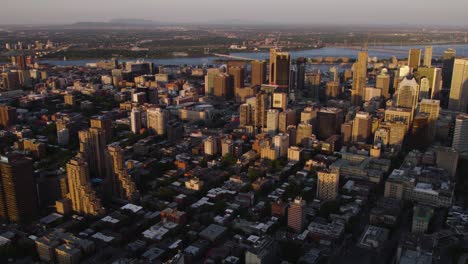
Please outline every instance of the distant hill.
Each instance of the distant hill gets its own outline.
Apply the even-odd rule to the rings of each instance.
[[[155,21],[143,19],[136,19],[129,18],[125,19],[113,19],[108,22],[108,23],[113,24],[118,24],[135,25],[160,25],[161,23]]]

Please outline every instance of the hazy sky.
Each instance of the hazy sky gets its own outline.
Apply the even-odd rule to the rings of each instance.
[[[348,24],[419,24],[442,25],[468,25],[468,0],[393,0],[389,1],[361,0],[227,0],[223,1],[219,0],[0,0],[0,24],[62,23],[72,23],[80,21],[106,21],[117,18],[139,18],[165,22],[199,22],[206,23],[235,21],[258,22],[291,23]]]

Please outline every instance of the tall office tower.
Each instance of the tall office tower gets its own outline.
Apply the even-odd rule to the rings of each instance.
[[[440,68],[428,67],[420,67],[415,75],[420,84],[420,88],[419,97],[421,99],[433,99],[439,96],[442,89],[442,71]]]
[[[374,134],[374,145],[380,145],[381,148],[385,148],[389,145],[390,135],[390,129],[388,128],[383,127],[379,127]]]
[[[342,139],[344,144],[348,144],[351,143],[352,139],[353,125],[353,121],[349,121],[344,123],[341,125],[341,133]]]
[[[267,112],[267,117],[266,134],[267,132],[270,136],[274,136],[277,132],[279,123],[279,111],[276,109],[269,109]]]
[[[270,99],[268,94],[263,91],[260,92],[256,94],[255,105],[255,115],[254,117],[255,127],[259,128],[263,128],[266,127],[267,118],[266,113],[269,108],[270,110]]]
[[[297,131],[297,127],[295,125],[291,125],[287,127],[287,134],[289,134],[290,144],[288,145],[292,146],[294,146],[298,143],[296,143]]]
[[[234,94],[234,90],[232,86],[232,81],[231,83],[232,78],[230,75],[226,74],[220,74],[214,77],[214,96],[227,99],[231,99],[232,98]]]
[[[329,71],[331,76],[331,81],[340,83],[339,71],[337,67],[333,66],[334,67],[330,67]]]
[[[17,70],[18,78],[20,86],[24,88],[28,88],[28,89],[32,88],[31,75],[29,70]]]
[[[364,51],[358,53],[358,58],[356,62],[353,66],[353,72],[352,95],[352,103],[355,105],[361,105],[362,101],[364,97],[364,88],[366,84],[367,75],[367,71],[368,53]]]
[[[421,59],[421,49],[410,49],[409,51],[408,60],[408,64],[409,68],[413,69],[417,69],[420,65]]]
[[[352,141],[355,142],[366,142],[371,134],[372,118],[370,114],[366,112],[358,112],[356,115],[355,119],[353,120],[352,137]]]
[[[27,65],[26,58],[24,55],[20,55],[16,56],[12,56],[11,59],[12,64],[19,70],[25,70],[27,69]]]
[[[17,113],[16,108],[5,105],[0,105],[0,125],[6,128],[16,124],[17,118]]]
[[[141,112],[138,108],[134,107],[131,112],[130,120],[131,122],[131,131],[135,134],[140,134],[140,131],[142,127],[141,116]]]
[[[455,126],[452,144],[452,147],[461,153],[464,152],[468,152],[468,139],[467,141],[468,135],[468,114],[461,114],[456,117]]]
[[[375,133],[382,132],[382,129],[388,131],[388,135],[385,136],[388,142],[387,144],[391,146],[399,146],[404,143],[403,142],[405,137],[408,130],[408,125],[403,122],[397,122],[399,121],[394,122],[390,121],[389,122],[385,122],[380,124],[378,131]],[[378,134],[376,134],[374,138],[374,143],[378,141]]]
[[[432,46],[426,46],[424,52],[424,61],[423,65],[426,67],[431,67],[432,64],[433,48]]]
[[[411,109],[412,113],[411,120],[412,120],[417,106],[419,95],[419,85],[415,79],[414,78],[410,80],[411,79],[404,78],[400,83],[398,87],[397,94],[396,106],[400,108],[406,108]]]
[[[210,136],[204,140],[204,153],[207,155],[217,155],[218,153],[218,147],[217,138]]]
[[[292,109],[286,109],[286,110],[280,113],[279,114],[279,123],[278,128],[280,132],[287,133],[287,130],[288,126],[297,124],[296,123],[296,111]]]
[[[168,119],[168,112],[165,110],[161,108],[150,108],[148,109],[147,110],[147,126],[150,131],[156,135],[161,136],[167,135],[166,134],[166,123]]]
[[[273,141],[274,148],[277,149],[278,153],[278,157],[286,157],[288,153],[289,143],[289,135],[285,133],[279,133],[278,135],[274,136],[272,141]]]
[[[433,215],[433,210],[431,207],[427,206],[420,205],[416,205],[412,207],[414,208],[413,209],[412,230],[411,228],[412,233],[418,233],[423,234],[427,232],[431,219]]]
[[[325,140],[332,136],[340,133],[341,124],[343,123],[344,119],[344,115],[342,109],[332,108],[323,108],[317,113],[318,135],[319,139]]]
[[[100,215],[104,213],[104,208],[102,207],[100,199],[97,196],[94,190],[92,189],[89,174],[89,169],[88,165],[84,160],[79,157],[74,157],[66,164],[68,186],[69,192],[68,197],[71,201],[73,211],[80,214],[89,215]]]
[[[326,94],[327,98],[333,98],[337,97],[341,94],[341,90],[340,83],[338,82],[331,81],[326,83]]]
[[[300,121],[306,123],[310,124],[315,125],[317,117],[317,112],[318,114],[319,109],[315,107],[306,107],[301,113],[301,117]]]
[[[267,65],[266,61],[255,60],[257,61],[252,61],[251,66],[251,84],[252,86],[266,84],[267,68],[266,64]]]
[[[214,93],[214,78],[220,74],[221,73],[219,69],[220,68],[211,68],[207,70],[207,74],[205,76],[205,95],[213,95]]]
[[[322,201],[325,201],[336,200],[336,199],[338,195],[339,177],[339,171],[322,170],[322,171],[317,172],[317,193],[316,197]]]
[[[71,106],[75,105],[75,96],[72,94],[69,93],[64,95],[64,104],[67,105]]]
[[[244,87],[245,77],[245,70],[243,67],[235,66],[234,67],[230,67],[228,70],[228,74],[232,77],[231,78],[233,84],[233,88],[242,88]]]
[[[382,73],[378,75],[376,79],[376,88],[382,89],[380,90],[382,91],[381,93],[382,95],[385,99],[386,100],[390,99],[390,77],[389,75],[385,73]]]
[[[400,108],[390,107],[385,110],[385,122],[400,122],[404,123],[407,127],[407,131],[408,131],[413,119],[414,114],[410,108]]]
[[[169,121],[168,121],[166,126],[167,130],[167,137],[169,142],[174,142],[184,137],[184,128],[182,123],[175,120],[171,120]]]
[[[290,99],[294,101],[296,99],[297,83],[297,65],[295,64],[291,64],[290,71],[289,83],[288,88],[288,94]]]
[[[20,155],[9,155],[0,157],[0,218],[13,222],[28,222],[34,220],[38,212],[38,205],[36,187],[34,180],[33,169],[33,164],[32,160]]]
[[[284,86],[289,86],[290,62],[290,54],[285,52],[280,52],[276,49],[270,49],[270,75],[269,80],[270,84]]]
[[[97,128],[90,128],[89,130],[85,130],[79,131],[80,152],[84,155],[89,166],[90,171],[93,176],[100,178],[105,178],[106,173],[106,166],[105,151],[106,145],[105,134],[104,130]]]
[[[239,108],[239,113],[240,125],[241,127],[251,125],[252,123],[252,108],[250,104],[241,104]]]
[[[466,113],[468,112],[468,59],[455,59],[453,70],[452,81],[450,91],[450,95],[448,109],[454,111],[458,111]]]
[[[306,59],[302,57],[301,57],[296,60],[297,67],[296,76],[296,89],[300,91],[304,89],[305,87],[305,81],[306,63]]]
[[[436,128],[436,123],[439,117],[440,109],[440,101],[438,100],[432,100],[424,99],[420,102],[419,107],[419,112],[421,113],[425,113],[429,114],[428,127],[429,135],[428,135],[430,140],[433,140],[435,136]]]
[[[109,145],[106,152],[109,165],[109,176],[112,188],[113,197],[117,197],[131,202],[136,201],[139,197],[139,193],[134,182],[133,181],[126,168],[124,162],[124,151],[120,146],[116,145]]]
[[[410,146],[417,147],[426,147],[428,146],[430,142],[429,138],[431,135],[430,136],[429,123],[429,114],[421,112],[416,114],[413,121],[412,125],[412,129],[411,133],[412,137],[411,141],[409,143]]]
[[[8,91],[16,90],[20,89],[20,87],[19,76],[17,72],[5,72],[1,74],[3,82],[3,84],[2,89]]]
[[[318,99],[320,94],[321,78],[321,73],[319,69],[316,69],[311,72],[307,72],[306,75],[306,85],[308,89],[309,91],[310,89],[309,96],[315,99]]]
[[[305,213],[306,201],[301,198],[302,197],[297,197],[294,201],[290,203],[290,205],[288,209],[288,227],[294,230],[295,232],[300,233],[304,229],[305,223]]]
[[[98,128],[104,130],[106,139],[106,142],[110,142],[112,138],[112,123],[110,118],[100,115],[102,116],[93,116],[90,120],[90,127],[93,128]]]
[[[272,107],[276,109],[281,109],[282,111],[286,110],[288,103],[288,94],[286,93],[276,92],[274,93],[273,94],[273,103]]]
[[[456,52],[454,49],[449,48],[445,51],[444,52],[442,58],[443,63],[442,72],[443,85],[441,86],[444,88],[450,88],[452,83],[453,70]]]
[[[307,140],[311,135],[312,137],[313,129],[312,125],[305,123],[301,123],[297,126],[296,133],[296,140],[295,144],[297,145],[302,144],[304,145],[306,139]]]

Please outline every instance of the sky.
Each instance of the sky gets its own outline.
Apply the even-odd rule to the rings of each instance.
[[[69,24],[77,22],[106,22],[112,19],[132,19],[136,18],[169,23],[227,23],[231,22],[289,24],[351,24],[370,25],[374,24],[383,25],[439,25],[468,26],[468,16],[466,12],[468,5],[468,0],[401,0],[381,1],[371,0],[227,0],[223,1],[219,0],[1,0],[0,11],[0,24]]]

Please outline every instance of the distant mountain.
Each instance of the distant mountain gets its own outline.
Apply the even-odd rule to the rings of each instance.
[[[143,19],[135,19],[129,18],[125,18],[123,19],[113,19],[108,22],[108,23],[113,24],[117,24],[134,25],[160,25],[161,23],[155,21]]]

